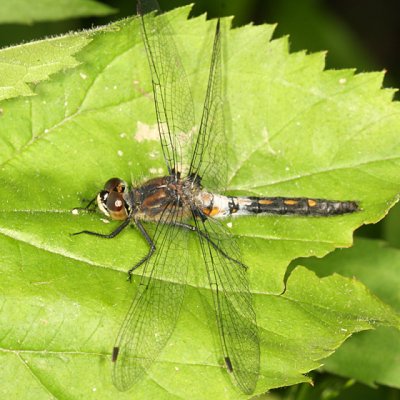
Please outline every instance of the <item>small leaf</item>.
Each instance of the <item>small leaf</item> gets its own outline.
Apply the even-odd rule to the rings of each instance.
[[[110,353],[119,327],[133,297],[138,278],[130,285],[126,281],[126,271],[147,253],[147,243],[133,227],[113,240],[68,235],[83,229],[109,232],[118,225],[103,223],[100,214],[71,215],[70,210],[93,196],[111,176],[133,177],[137,183],[166,172],[157,138],[149,72],[137,18],[121,21],[90,34],[91,41],[75,56],[80,64],[56,73],[34,87],[35,96],[16,98],[1,102],[0,131],[0,242],[0,293],[2,306],[0,328],[2,365],[14,365],[14,380],[3,370],[4,393],[11,399],[20,388],[15,382],[29,380],[29,388],[57,397],[94,399],[113,398],[229,398],[244,397],[232,385],[220,353],[208,284],[197,242],[190,236],[191,268],[184,308],[172,338],[147,376],[131,392],[117,393],[110,380]],[[226,221],[240,242],[254,295],[262,343],[262,370],[256,393],[308,380],[303,374],[315,368],[353,332],[381,325],[399,326],[398,316],[357,282],[337,276],[321,279],[301,267],[289,277],[284,295],[284,277],[288,263],[299,256],[322,256],[340,246],[351,246],[353,230],[362,224],[380,220],[397,198],[399,187],[400,124],[398,104],[391,102],[393,91],[381,89],[382,73],[356,75],[351,71],[324,71],[323,55],[288,54],[286,38],[269,42],[273,29],[269,26],[247,27],[227,32],[224,38],[228,136],[230,147],[223,150],[229,162],[228,192],[252,195],[302,196],[359,201],[363,210],[351,215],[323,218],[259,216]],[[187,21],[188,7],[168,13],[193,89],[196,112],[200,115],[206,85],[214,22],[198,18]],[[19,47],[23,54],[30,49],[27,45]]]
[[[80,34],[70,35],[63,37],[48,39],[19,46],[7,48],[0,51],[0,100],[11,98],[18,96],[30,96],[34,95],[34,86],[41,81],[48,79],[50,75],[64,69],[76,67],[79,63],[73,56],[91,41],[87,33]]]
[[[0,3],[0,23],[10,23],[31,24],[35,22],[48,21],[56,21],[70,18],[74,18],[94,16],[105,16],[114,13],[116,10],[109,6],[93,0],[60,0],[56,2],[47,0],[36,0],[34,8],[29,0],[14,0],[11,2],[4,2]]]
[[[376,295],[396,310],[400,312],[400,300],[399,296],[400,280],[399,274],[400,256],[400,250],[388,247],[385,243],[372,240],[358,239],[353,248],[343,251],[336,251],[322,260],[304,260],[304,264],[316,271],[321,277],[336,272],[349,277],[355,277],[362,282]],[[324,362],[324,368],[328,371],[336,374],[353,378],[370,385],[383,384],[400,388],[400,369],[398,361],[400,354],[400,332],[390,327],[381,327],[376,330],[356,335],[344,343],[338,351]]]

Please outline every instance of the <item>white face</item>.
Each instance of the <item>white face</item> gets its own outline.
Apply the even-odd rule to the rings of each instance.
[[[109,194],[108,192],[104,193],[104,196],[102,196],[102,193],[104,192],[100,192],[97,196],[97,203],[99,210],[103,213],[108,217],[110,217],[110,214],[106,206],[107,199]]]

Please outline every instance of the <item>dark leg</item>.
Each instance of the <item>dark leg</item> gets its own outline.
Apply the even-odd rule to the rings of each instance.
[[[139,220],[135,220],[134,222],[143,236],[147,242],[149,244],[150,248],[146,256],[145,256],[136,264],[128,271],[128,280],[131,281],[131,276],[133,271],[135,270],[148,260],[153,254],[156,248],[153,241]],[[109,239],[113,238],[119,234],[123,229],[129,225],[131,218],[127,218],[120,226],[118,226],[115,230],[109,234],[103,234],[91,231],[86,230],[78,232],[71,234],[73,236],[81,234],[85,234],[92,235],[98,237]]]
[[[84,208],[84,209],[89,210],[91,205],[96,202],[97,198],[97,194],[96,197],[95,197],[91,200],[89,202]],[[95,206],[94,209],[96,206],[95,204]]]
[[[119,234],[125,227],[129,225],[130,221],[130,218],[128,218],[119,226],[112,232],[109,234],[103,234],[91,231],[86,230],[70,234],[73,236],[81,234],[86,234],[95,236],[109,239],[113,238]]]
[[[141,233],[149,245],[150,247],[148,252],[146,256],[145,256],[136,264],[128,271],[128,280],[131,281],[132,272],[138,268],[144,263],[151,258],[151,257],[155,251],[156,247],[154,242],[147,232],[139,220],[135,220],[135,223]]]
[[[97,199],[97,196],[90,200],[89,203],[84,207],[75,207],[74,210],[83,210],[89,212],[95,212],[96,210],[96,205],[95,203]],[[90,208],[93,204],[94,204],[94,207]],[[86,201],[88,200],[83,200]]]
[[[212,247],[217,251],[224,257],[229,260],[233,262],[247,270],[247,266],[241,262],[231,257],[227,254],[221,249],[218,246],[215,242],[208,237],[207,237],[205,233],[200,230],[195,226],[188,224],[177,222],[171,224],[188,230],[197,232],[198,234],[211,244]]]

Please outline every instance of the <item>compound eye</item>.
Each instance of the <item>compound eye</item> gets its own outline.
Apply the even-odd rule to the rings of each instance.
[[[119,178],[110,178],[106,183],[104,187],[104,191],[111,192],[123,193],[127,190],[127,185],[125,181]]]
[[[105,189],[100,192],[97,197],[97,203],[99,208],[106,216],[110,217],[115,220],[125,220],[128,216],[128,209],[129,207],[124,198],[127,188],[126,182],[118,178],[112,178],[106,182]]]
[[[125,201],[123,197],[123,193],[121,193],[116,191],[112,191],[108,193],[105,205],[111,218],[115,220],[125,220],[128,216],[127,210],[125,206]]]

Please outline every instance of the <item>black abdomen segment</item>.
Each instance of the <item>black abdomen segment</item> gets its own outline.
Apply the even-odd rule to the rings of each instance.
[[[339,215],[348,213],[352,213],[359,210],[358,202],[352,201],[335,201],[323,199],[297,198],[273,197],[254,197],[240,198],[240,197],[230,203],[235,203],[239,206],[237,212],[241,210],[256,214],[263,213],[269,214],[288,215],[324,216],[335,215]],[[236,210],[232,209],[232,213],[234,214]]]

